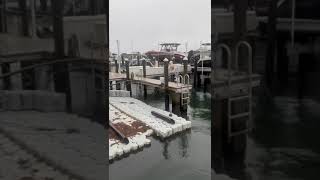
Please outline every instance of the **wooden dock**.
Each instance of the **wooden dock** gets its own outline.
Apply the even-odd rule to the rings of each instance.
[[[148,78],[139,77],[135,77],[137,78],[131,79],[132,83],[150,86],[153,87],[164,89],[164,84],[161,80]],[[168,90],[172,92],[179,93],[181,93],[186,92],[192,89],[192,85],[188,85],[180,83],[173,82],[169,82],[168,85]],[[112,81],[118,81],[127,79],[125,74],[121,74],[109,72],[109,80]]]

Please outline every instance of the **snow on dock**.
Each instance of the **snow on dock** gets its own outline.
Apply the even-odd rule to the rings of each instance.
[[[127,144],[121,141],[121,139],[113,129],[109,129],[109,160],[112,160],[118,157],[120,157],[132,151],[143,148],[145,146],[151,144],[151,140],[146,137],[150,136],[153,132],[149,127],[138,121],[132,118],[121,112],[113,106],[109,104],[109,109],[110,121],[115,128],[119,131],[126,137],[129,139]]]
[[[133,98],[127,97],[109,97],[109,103],[120,111],[126,114],[130,117],[138,120],[144,123],[150,127],[160,138],[165,138],[173,135],[177,133],[191,128],[191,122],[186,120],[183,118],[169,112],[152,107],[146,104],[139,100]],[[173,122],[165,121],[167,119]]]
[[[143,85],[152,86],[150,87],[155,87],[163,89],[165,88],[164,86],[164,82],[160,80],[156,79],[139,77],[134,77],[134,79],[131,79],[131,82]],[[189,91],[192,89],[192,85],[174,82],[168,82],[168,90],[177,93],[181,93]],[[109,72],[109,80],[112,81],[122,80],[126,80],[126,75],[124,74],[115,73]]]

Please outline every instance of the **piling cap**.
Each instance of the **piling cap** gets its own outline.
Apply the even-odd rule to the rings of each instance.
[[[170,61],[166,58],[162,61],[166,62]]]
[[[189,60],[188,59],[186,56],[182,59],[185,61]]]

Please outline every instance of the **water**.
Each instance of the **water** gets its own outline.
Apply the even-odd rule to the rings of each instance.
[[[109,167],[109,179],[112,180],[164,180],[196,180],[211,180],[211,140],[210,95],[200,92],[192,93],[192,100],[188,109],[188,116],[192,123],[192,129],[167,140],[161,141],[155,138],[151,138],[152,142],[150,147],[146,147],[142,151],[135,154],[130,154],[129,156],[118,161],[113,162]],[[159,108],[164,109],[164,94],[153,94],[148,94],[148,98],[145,102],[150,105]]]
[[[244,163],[240,163],[235,161],[229,161],[226,165],[226,174],[236,179],[245,180],[258,180],[262,179],[282,180],[292,179],[297,180],[306,180],[319,179],[320,161],[320,142],[318,138],[320,135],[320,102],[312,98],[298,99],[293,93],[284,93],[288,95],[277,96],[271,101],[258,101],[255,112],[255,129],[248,137],[246,158]]]

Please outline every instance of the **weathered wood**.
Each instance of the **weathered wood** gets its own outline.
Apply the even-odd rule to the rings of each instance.
[[[142,60],[143,66],[143,77],[146,78],[146,60],[144,59]],[[147,96],[147,86],[145,85],[143,85],[144,89],[144,97],[146,100]]]
[[[126,62],[126,81],[127,79],[126,85],[127,91],[130,91],[130,97],[132,97],[132,93],[131,84],[130,78],[129,65],[129,60],[126,60],[125,64]]]
[[[184,58],[186,59],[183,59],[184,70],[183,71],[183,76],[186,77],[184,76],[188,74],[188,59]]]
[[[115,60],[115,65],[116,71],[114,72],[119,73],[119,67],[118,62],[119,61]]]
[[[114,130],[123,143],[128,144],[129,142],[128,138],[122,133],[114,126],[113,125],[110,121],[109,124],[109,126]]]
[[[197,65],[197,61],[198,60],[194,59],[194,79],[193,86],[195,89],[198,85],[198,69],[197,71],[198,67]]]
[[[168,89],[169,79],[169,74],[168,67],[169,63],[168,59],[164,59],[164,79],[165,83],[164,81],[165,95],[165,110],[168,111],[169,111],[169,93]]]

